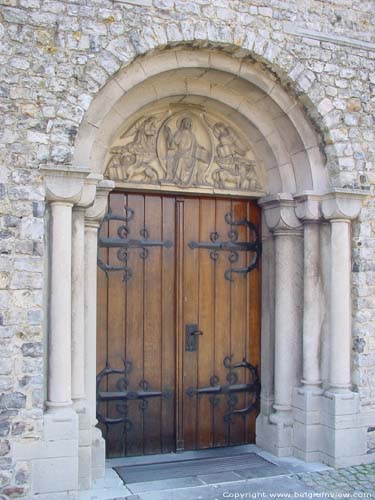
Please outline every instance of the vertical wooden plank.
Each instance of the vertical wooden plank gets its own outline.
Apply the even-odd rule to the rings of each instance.
[[[176,202],[176,399],[175,403],[176,421],[176,451],[182,451],[184,448],[184,376],[183,370],[184,360],[184,317],[183,313],[184,293],[184,203],[183,199],[177,199]]]
[[[198,387],[210,386],[210,377],[214,374],[214,333],[215,311],[214,307],[215,289],[215,263],[210,257],[210,251],[206,249],[194,250],[199,253],[199,316],[198,325],[203,334],[199,339],[198,362]],[[203,395],[198,398],[197,419],[197,448],[208,448],[213,446],[213,409],[211,397],[208,395]],[[199,241],[210,241],[210,235],[215,229],[215,199],[202,199],[196,202],[200,203],[199,226]]]
[[[248,283],[248,316],[249,320],[247,344],[248,358],[251,364],[258,367],[258,372],[260,375],[260,322],[261,300],[261,263],[260,261],[258,267],[250,272]],[[258,412],[259,411],[255,410],[246,416],[246,423],[247,443],[255,443],[255,423]],[[260,228],[260,210],[255,201],[251,201],[248,205],[248,219]],[[250,401],[249,395],[247,398],[247,405]]]
[[[183,298],[183,329],[182,334],[185,338],[185,325],[190,324],[197,324],[198,320],[199,288],[199,252],[195,249],[191,249],[188,245],[190,241],[199,241],[199,204],[196,199],[186,198],[184,204],[184,266],[183,271],[184,275]],[[186,394],[189,388],[197,388],[197,352],[188,352],[184,350],[183,373],[184,380],[183,391],[183,399],[184,449],[195,449],[197,441],[197,400],[195,396],[191,397]]]
[[[231,285],[231,346],[232,364],[241,362],[243,358],[247,358],[246,353],[246,345],[247,311],[248,307],[247,300],[247,290],[249,275],[244,275],[233,273],[232,276],[233,281]],[[245,440],[245,421],[243,417],[239,415],[233,415],[230,427],[230,445],[242,444]],[[247,218],[247,202],[243,200],[232,200],[232,212],[234,221],[239,221]],[[244,242],[248,240],[249,236],[246,226],[237,226],[233,225],[231,229],[238,232],[238,242]],[[232,264],[232,268],[241,268],[246,267],[248,260],[247,252],[238,252],[238,261]],[[235,409],[245,408],[246,398],[244,394],[239,393],[235,395],[236,404]],[[233,370],[233,374],[238,377],[237,383],[245,383],[246,377],[246,370],[243,368]]]
[[[128,264],[132,274],[127,283],[126,324],[126,345],[127,361],[131,363],[131,370],[128,376],[128,390],[139,391],[138,383],[143,379],[143,301],[144,261],[139,257],[140,249],[130,249],[128,253]],[[128,409],[128,417],[131,423],[127,435],[127,445],[126,454],[129,456],[138,455],[143,453],[143,411],[141,410],[139,400],[131,400],[127,403]],[[134,213],[133,217],[129,224],[130,233],[128,238],[140,239],[139,231],[144,227],[144,195],[128,194],[128,207],[132,209]]]
[[[226,384],[228,371],[223,364],[224,358],[230,355],[230,337],[231,315],[231,282],[225,279],[224,273],[230,266],[227,252],[219,252],[219,257],[216,262],[215,279],[215,342],[215,374],[219,378],[220,384]],[[222,395],[219,399],[219,403],[214,410],[214,446],[224,446],[228,444],[228,424],[224,421],[224,417],[228,410],[227,397]],[[230,200],[224,200],[216,199],[216,230],[221,240],[227,239],[229,227],[225,220],[225,216],[231,209],[231,204]]]
[[[101,268],[97,267],[97,374],[105,368],[107,359],[107,338],[108,318],[107,311],[108,306],[107,302],[108,284],[108,280],[105,272]],[[106,265],[108,262],[108,249],[102,247],[98,249],[98,256]],[[100,403],[99,408],[100,413],[104,416],[107,416],[107,403]],[[101,229],[101,236],[108,237],[108,223],[104,223]],[[107,381],[103,381],[101,388],[103,390],[107,390],[108,386]],[[99,424],[100,428],[105,435],[106,430],[105,425]]]
[[[123,279],[123,272],[109,272],[108,283],[108,334],[107,349],[108,355],[107,359],[109,364],[112,368],[124,369],[123,360],[125,356],[125,287]],[[124,426],[120,424],[110,426],[107,441],[108,456],[113,457],[123,456],[125,451],[125,443]],[[124,207],[126,204],[126,196],[122,193],[112,193],[110,200],[110,207],[113,213],[119,215],[124,215]],[[118,238],[117,230],[123,223],[119,221],[109,221],[109,237]],[[116,247],[109,249],[109,264],[114,265],[119,265],[124,264],[118,259]],[[122,375],[110,375],[108,382],[108,390],[113,391],[118,390],[117,384]],[[112,402],[108,404],[108,415],[114,417],[119,417],[118,406],[118,402]]]
[[[176,250],[175,241],[175,198],[171,197],[164,197],[162,200],[162,239],[172,242],[172,248],[162,248],[162,267],[161,271],[162,285],[161,303],[162,311],[161,325],[162,343],[161,347],[162,353],[161,367],[162,379],[162,390],[169,393],[171,397],[161,399],[161,450],[163,453],[170,452],[175,450],[175,423],[174,408],[175,386],[175,361],[176,337],[175,298],[175,254]]]
[[[144,379],[149,385],[150,389],[161,391],[161,251],[161,247],[151,247],[145,262],[144,293]],[[161,428],[160,424],[161,410],[161,398],[148,398],[147,407],[144,412],[144,454],[161,453]],[[145,200],[145,219],[150,240],[161,240],[161,196],[146,195]]]

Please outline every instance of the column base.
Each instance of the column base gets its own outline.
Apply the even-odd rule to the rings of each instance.
[[[70,407],[49,408],[44,415],[44,438],[38,441],[14,443],[13,453],[15,461],[29,462],[31,473],[31,482],[29,496],[38,495],[37,499],[76,500],[78,493],[78,417],[74,410]]]
[[[79,436],[78,465],[79,469],[78,473],[79,485],[79,489],[82,490],[90,489],[92,486],[92,441],[92,435],[90,417],[86,399],[77,400],[74,404],[79,420]]]
[[[293,414],[294,418],[293,435],[293,440],[294,456],[307,462],[312,462],[319,461],[322,447],[322,432],[320,422],[323,389],[317,386],[303,386],[294,389],[293,394]]]
[[[350,391],[340,392],[324,391],[318,388],[314,389],[303,387],[298,387],[293,390],[293,412],[284,412],[279,410],[268,416],[261,412],[256,421],[256,445],[279,457],[294,456],[307,462],[314,462],[321,461],[332,467],[343,467],[374,462],[374,453],[368,453],[368,429],[373,426],[374,412],[361,412],[359,394]],[[293,422],[290,424],[290,416]]]
[[[92,430],[92,453],[91,457],[92,461],[92,479],[96,480],[104,477],[105,473],[105,441],[100,430],[95,426]]]
[[[326,391],[322,398],[321,424],[322,434],[322,460],[329,465],[336,467],[348,466],[373,461],[373,456],[370,461],[367,454],[367,438],[368,422],[364,415],[360,413],[360,399],[358,393],[350,392],[336,392]]]
[[[293,448],[292,443],[293,439],[293,427],[290,425],[278,425],[270,422],[270,419],[273,414],[269,417],[266,415],[261,414],[257,417],[256,424],[256,444],[263,449],[279,457],[293,456]]]

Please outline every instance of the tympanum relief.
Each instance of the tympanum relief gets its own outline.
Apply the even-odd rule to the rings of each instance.
[[[202,112],[188,110],[172,113],[168,111],[146,115],[136,120],[122,135],[117,144],[111,148],[109,161],[106,171],[106,176],[114,180],[130,183],[152,185],[168,185],[180,188],[212,188],[216,190],[262,192],[262,186],[257,173],[255,159],[250,147],[233,127],[221,120]]]

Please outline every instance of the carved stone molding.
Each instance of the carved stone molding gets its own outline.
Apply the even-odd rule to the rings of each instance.
[[[351,220],[356,219],[359,215],[362,207],[363,199],[369,193],[358,190],[334,189],[330,193],[325,193],[322,197],[321,210],[324,218],[328,220],[337,219],[344,219]]]
[[[250,145],[244,134],[222,118],[211,115],[201,108],[197,109],[188,107],[175,111],[169,108],[150,112],[138,118],[127,126],[124,132],[111,148],[105,177],[131,185],[138,184],[153,186],[177,187],[181,189],[202,188],[209,188],[218,190],[263,193],[263,188],[255,158]]]
[[[295,211],[295,201],[292,195],[284,193],[261,198],[258,203],[264,210],[264,219],[269,230],[274,233],[289,232],[295,231],[299,233],[302,228],[301,222],[297,217]]]
[[[83,193],[84,181],[90,173],[89,169],[80,167],[47,165],[40,169],[45,178],[46,198],[48,202],[64,202],[74,204],[79,202]]]

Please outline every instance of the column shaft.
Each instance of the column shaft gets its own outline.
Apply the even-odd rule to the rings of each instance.
[[[61,407],[71,405],[71,288],[71,265],[72,203],[66,202],[51,202],[51,230],[50,234],[51,242],[50,320],[48,363],[49,380],[47,405],[51,407]]]
[[[320,238],[319,223],[306,221],[304,224],[304,299],[303,322],[303,377],[302,382],[306,388],[311,388],[319,386],[321,382],[320,369],[320,334],[321,324],[320,303],[321,299],[320,294],[320,272],[319,268],[320,254]]]
[[[300,338],[301,322],[301,303],[302,253],[300,233],[292,233],[288,231],[275,232],[275,338],[275,401],[274,408],[276,413],[271,415],[270,420],[275,423],[288,423],[291,418],[292,396],[292,391],[297,382],[300,364],[301,344]]]
[[[95,222],[86,222],[85,227],[85,342],[86,346],[85,355],[85,370],[86,394],[89,406],[91,425],[95,426],[97,422],[96,417],[96,333],[97,287],[97,233],[99,224]]]
[[[85,398],[85,338],[84,293],[84,257],[85,253],[84,242],[84,218],[85,210],[82,208],[74,208],[73,213],[72,242],[72,398],[75,401]]]
[[[331,309],[330,328],[331,332],[330,355],[330,385],[333,390],[348,390],[351,386],[351,289],[350,281],[351,265],[350,230],[350,220],[342,219],[331,219]]]

